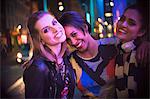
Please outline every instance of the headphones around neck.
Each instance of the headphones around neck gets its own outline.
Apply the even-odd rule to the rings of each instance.
[[[121,47],[125,52],[130,52],[136,47],[134,43],[134,40],[127,42],[122,44]]]

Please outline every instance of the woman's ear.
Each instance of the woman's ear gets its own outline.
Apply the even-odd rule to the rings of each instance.
[[[90,32],[88,30],[88,28],[87,24],[84,24],[84,32],[86,33]]]
[[[142,37],[145,33],[146,32],[143,28],[142,30],[140,30],[139,34],[138,32],[138,37]]]

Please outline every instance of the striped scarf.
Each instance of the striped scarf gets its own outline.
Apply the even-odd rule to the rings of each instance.
[[[133,42],[135,41],[131,41],[124,44],[120,44],[118,45],[119,51],[119,53],[116,58],[115,76],[116,78],[116,94],[118,98],[122,98],[135,97],[137,88],[137,84],[136,80],[137,78],[137,74],[136,76],[138,69],[137,71],[138,67],[137,69],[137,63],[135,57],[136,51],[136,47],[134,43]],[[125,53],[128,53],[128,55],[125,61],[123,61],[123,57]]]

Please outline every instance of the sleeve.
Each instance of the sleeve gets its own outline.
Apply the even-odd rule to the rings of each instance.
[[[36,66],[32,66],[28,68],[24,73],[23,78],[25,85],[25,98],[39,98],[44,97],[45,80],[46,78],[43,70],[42,72],[39,68],[36,68]]]
[[[115,45],[102,45],[104,46],[100,46],[100,52],[102,52],[101,55],[106,59],[110,59],[114,58],[117,54],[117,49]]]
[[[75,60],[71,54],[70,61],[70,62],[74,70],[75,70],[76,78],[77,81],[76,82],[78,83],[82,74],[82,69],[81,68]]]

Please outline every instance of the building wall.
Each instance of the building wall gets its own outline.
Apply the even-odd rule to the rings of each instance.
[[[5,24],[4,28],[7,29],[12,29],[16,28],[18,24],[20,24],[25,28],[26,28],[26,24],[27,18],[30,14],[31,12],[30,0],[5,0],[4,3],[3,7],[5,7],[4,11],[6,12],[4,14],[5,18],[3,18],[3,19],[5,23]]]

